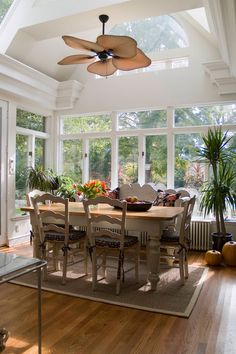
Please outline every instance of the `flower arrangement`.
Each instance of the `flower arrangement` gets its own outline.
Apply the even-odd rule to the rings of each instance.
[[[88,199],[97,197],[98,196],[107,195],[107,192],[108,188],[105,182],[105,181],[96,180],[92,180],[84,184],[78,184],[77,187],[78,195],[82,194],[84,197]]]

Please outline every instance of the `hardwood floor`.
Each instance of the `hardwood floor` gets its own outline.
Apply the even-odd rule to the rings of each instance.
[[[189,319],[181,318],[111,305],[45,292],[43,294],[43,354],[163,354],[235,354],[236,350],[236,268],[223,266],[209,268],[208,278],[202,289],[197,303]],[[11,333],[4,354],[37,354],[37,290],[10,284],[3,284],[0,288],[1,293],[0,312],[0,327],[5,326]],[[30,256],[32,249],[28,246],[11,249],[0,247],[0,251],[14,252],[20,254]],[[190,263],[205,265],[203,253],[190,253]]]

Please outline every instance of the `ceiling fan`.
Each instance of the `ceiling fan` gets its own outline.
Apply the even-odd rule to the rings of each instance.
[[[103,14],[98,17],[102,24],[102,35],[98,36],[95,42],[89,41],[66,35],[61,36],[65,43],[72,48],[89,51],[93,53],[92,55],[84,54],[79,54],[68,56],[57,63],[63,65],[91,63],[87,68],[88,72],[103,76],[109,76],[116,72],[116,70],[120,70],[127,71],[149,66],[151,64],[151,60],[138,48],[136,40],[128,36],[110,35],[105,35],[105,24],[109,19],[108,15]]]

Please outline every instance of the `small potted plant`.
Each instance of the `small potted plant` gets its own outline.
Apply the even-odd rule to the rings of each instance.
[[[90,180],[90,181],[84,184],[78,184],[77,187],[77,191],[82,194],[84,198],[88,199],[97,197],[98,196],[107,195],[107,193],[108,189],[106,184],[105,181],[95,180]]]
[[[68,198],[71,201],[75,201],[75,197],[77,192],[76,189],[76,185],[73,180],[69,177],[67,176],[61,175],[57,177],[59,187],[58,188],[55,193],[57,193],[55,194],[64,198]]]
[[[236,175],[236,171],[233,166],[233,161],[236,161],[236,152],[230,144],[231,136],[229,136],[228,132],[223,132],[221,127],[215,127],[214,129],[209,129],[207,134],[203,138],[203,146],[198,149],[198,153],[199,161],[205,163],[209,166],[209,179],[204,184],[202,190],[202,195],[200,203],[200,211],[203,211],[205,215],[212,213],[215,217],[216,225],[216,232],[212,233],[213,245],[213,249],[221,251],[224,244],[232,239],[232,235],[226,232],[225,215],[228,207],[235,209],[236,207],[236,192],[233,187],[235,183]]]

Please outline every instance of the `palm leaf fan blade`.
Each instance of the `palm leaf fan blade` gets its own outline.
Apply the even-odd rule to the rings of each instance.
[[[57,63],[60,65],[64,65],[79,64],[90,63],[95,61],[95,56],[92,56],[81,54],[77,55],[74,55],[68,56],[64,58]]]
[[[64,35],[62,37],[65,43],[72,48],[77,49],[82,49],[92,51],[96,53],[104,50],[104,48],[98,44],[93,42],[77,38],[72,36]]]
[[[102,76],[108,76],[113,74],[117,69],[113,64],[112,61],[112,59],[108,59],[104,61],[97,61],[94,63],[90,64],[87,68],[88,71],[95,74]]]
[[[137,54],[135,57],[131,58],[118,58],[114,57],[112,60],[115,67],[120,70],[127,71],[149,66],[151,64],[151,60],[138,48],[137,49]]]
[[[118,57],[127,58],[131,58],[137,55],[137,42],[132,38],[127,36],[105,35],[101,35],[97,37],[97,44],[101,46],[106,50],[110,52],[111,52],[111,54]]]

